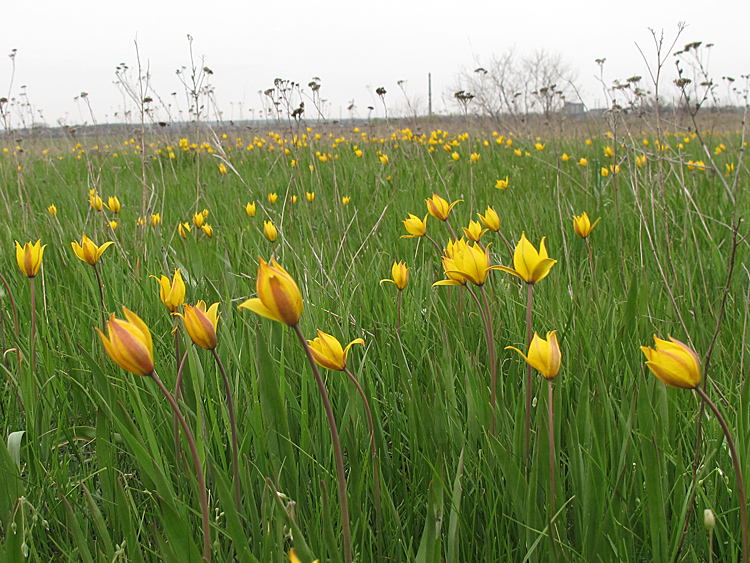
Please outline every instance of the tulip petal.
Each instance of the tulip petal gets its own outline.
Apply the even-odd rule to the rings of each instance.
[[[557,261],[549,258],[545,258],[538,263],[534,269],[531,277],[534,283],[535,283],[545,278],[549,273],[553,265],[557,263]]]
[[[247,309],[266,318],[279,322],[285,322],[276,313],[264,305],[259,298],[252,298],[247,300],[238,306],[238,309]]]

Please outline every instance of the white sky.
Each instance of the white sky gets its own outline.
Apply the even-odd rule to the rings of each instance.
[[[386,0],[370,4],[336,0],[269,2],[148,1],[56,0],[2,0],[0,4],[0,96],[8,96],[11,74],[10,50],[17,49],[16,72],[11,97],[18,97],[22,84],[33,107],[52,125],[59,119],[70,125],[90,120],[86,108],[73,99],[85,90],[99,122],[111,121],[122,106],[122,94],[114,84],[116,66],[123,62],[133,69],[136,64],[134,41],[137,36],[142,62],[149,65],[154,89],[165,99],[177,90],[179,107],[186,109],[184,91],[174,72],[189,63],[187,34],[194,36],[193,51],[215,72],[211,79],[225,119],[242,117],[249,118],[249,108],[260,109],[258,91],[271,87],[277,76],[306,85],[314,75],[322,80],[321,96],[331,103],[330,117],[348,116],[346,107],[353,99],[361,117],[366,117],[368,104],[381,109],[373,90],[382,85],[388,90],[387,101],[393,111],[404,102],[396,81],[405,80],[408,95],[426,109],[428,71],[433,76],[433,109],[444,112],[461,68],[471,70],[512,47],[522,56],[541,49],[559,53],[577,70],[585,100],[594,107],[603,100],[595,58],[606,58],[605,75],[608,81],[636,75],[649,76],[635,43],[641,46],[652,64],[656,58],[649,27],[663,32],[670,44],[681,20],[688,24],[678,43],[679,47],[695,40],[713,44],[709,69],[714,79],[750,73],[747,25],[750,20],[750,2],[743,0],[635,0],[624,2],[538,0],[531,2],[476,0],[464,4],[451,0],[420,1]],[[307,118],[314,117],[308,104]],[[667,82],[665,90],[675,89]]]

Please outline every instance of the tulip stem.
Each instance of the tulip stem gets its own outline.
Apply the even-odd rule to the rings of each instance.
[[[239,473],[238,450],[238,444],[235,415],[230,385],[224,368],[215,348],[211,350],[221,373],[227,398],[227,406],[229,414],[232,439],[232,449],[234,473],[234,484],[235,504],[238,512],[240,511],[241,505],[240,480]]]
[[[443,251],[434,239],[425,233],[425,237],[433,244],[438,252],[440,260],[443,256]]]
[[[343,463],[343,459],[339,437],[335,420],[328,395],[309,346],[297,323],[293,327],[305,351],[309,363],[311,367],[321,394],[329,425],[332,437],[337,474],[339,499],[341,509],[342,529],[344,544],[344,555],[345,563],[352,563],[351,537],[349,519],[349,512],[346,491],[346,480]]]
[[[35,286],[35,278],[31,276],[30,281],[31,303],[31,345],[32,367],[32,373],[36,374],[36,344],[35,340],[36,334],[36,307],[35,303],[36,299]],[[36,381],[34,376],[32,375],[35,402],[36,402],[37,396]]]
[[[734,442],[726,422],[719,409],[700,386],[696,386],[695,390],[714,413],[725,435],[728,447],[732,456],[737,484],[737,493],[740,498],[739,506],[740,512],[742,532],[742,559],[743,563],[748,563],[750,556],[750,551],[748,537],[747,499],[745,493],[744,483],[741,469]]]
[[[150,376],[155,382],[171,406],[180,423],[188,441],[200,490],[203,533],[203,557],[204,561],[211,562],[210,530],[207,495],[204,476],[194,438],[173,396],[166,388],[155,372],[151,372]]]
[[[363,401],[368,421],[371,439],[371,450],[373,465],[374,487],[374,491],[376,514],[376,534],[380,534],[382,517],[381,515],[380,486],[379,469],[378,464],[373,421],[369,403],[363,390],[355,376],[344,366],[344,371],[357,388]]]
[[[474,292],[469,288],[470,292],[474,297],[477,302],[483,322],[488,349],[488,353],[490,368],[490,412],[491,416],[490,425],[490,434],[494,437],[496,433],[496,418],[495,414],[496,406],[496,356],[494,342],[494,336],[491,316],[488,299],[485,291],[484,286],[480,286],[484,304],[484,313],[481,314],[483,310]]]
[[[94,263],[93,266],[97,279],[99,289],[102,321],[103,330],[106,330],[106,315],[104,302],[103,289],[101,278],[96,263]]]
[[[524,462],[527,462],[530,448],[530,429],[532,402],[532,366],[528,363],[527,368],[526,395],[524,437]],[[534,283],[527,284],[528,289],[527,304],[527,326],[526,349],[530,346],[532,335],[532,317],[533,291]]]
[[[188,351],[186,350],[179,364],[176,381],[174,396],[177,402],[179,401],[181,392],[184,399],[184,390],[181,389],[182,385],[182,376],[184,368],[188,355]],[[175,412],[173,421],[174,431],[175,449],[176,463],[179,464],[180,460],[179,427],[179,421]]]
[[[402,295],[402,290],[399,289],[397,305],[397,331],[400,337],[401,327],[401,317]]]
[[[552,379],[548,379],[548,407],[549,429],[549,450],[550,472],[550,491],[549,532],[556,561],[557,557],[555,538],[555,534],[556,526],[553,527],[552,519],[556,513],[555,490],[555,467],[554,424],[553,401],[553,392]]]

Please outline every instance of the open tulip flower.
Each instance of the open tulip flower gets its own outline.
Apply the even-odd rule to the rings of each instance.
[[[214,303],[207,310],[205,301],[200,300],[194,307],[187,304],[184,305],[184,314],[174,313],[183,319],[186,330],[194,343],[202,348],[209,350],[214,350],[217,345],[217,340],[216,329],[218,324],[219,316],[218,311],[219,303]]]
[[[180,222],[178,227],[178,231],[179,233],[182,238],[186,238],[188,233],[191,231],[191,226],[186,222],[184,223]]]
[[[108,338],[97,328],[98,332],[106,351],[113,361],[128,372],[141,376],[149,376],[154,372],[153,349],[152,338],[149,330],[145,323],[134,313],[123,306],[123,310],[126,320],[117,319],[112,313],[107,324]]]
[[[343,350],[339,341],[334,337],[319,330],[317,330],[318,335],[314,340],[308,341],[315,362],[322,367],[334,370],[341,371],[345,370],[349,349],[355,344],[360,344],[364,346],[364,339],[358,338],[350,342]]]
[[[557,261],[549,258],[547,252],[545,245],[545,238],[542,238],[539,251],[531,244],[525,236],[525,231],[515,249],[513,260],[514,264],[514,269],[503,266],[497,268],[520,278],[528,284],[534,284],[543,279],[548,275],[552,267]]]
[[[463,231],[468,239],[475,242],[479,242],[480,238],[490,229],[482,229],[481,224],[478,222],[471,220],[468,228],[463,227]]]
[[[467,280],[478,286],[484,285],[489,271],[502,268],[498,266],[489,266],[489,244],[485,251],[477,244],[471,246],[461,239],[445,250],[449,256],[443,258],[443,264],[445,272],[449,279],[436,282],[433,286],[446,285],[464,285]]]
[[[382,279],[379,283],[389,282],[394,284],[401,291],[406,287],[409,277],[408,269],[403,262],[394,261],[392,268],[392,273],[393,279]]]
[[[114,197],[110,197],[109,196],[107,206],[106,204],[107,209],[114,213],[118,213],[121,209],[121,205],[119,200],[116,196]]]
[[[487,210],[485,211],[485,215],[478,214],[483,224],[490,230],[494,232],[498,232],[500,228],[500,220],[498,215],[493,208],[488,206]]]
[[[171,282],[167,276],[163,275],[159,279],[154,276],[150,276],[159,282],[160,286],[160,298],[162,302],[172,314],[183,304],[186,290],[184,282],[179,268],[177,268]]]
[[[250,310],[262,316],[275,321],[281,322],[293,327],[297,325],[302,314],[303,304],[301,293],[296,283],[289,273],[285,270],[272,257],[270,265],[260,257],[260,263],[256,285],[258,297],[249,299],[237,307]]]
[[[269,203],[273,205],[277,201],[278,195],[275,193],[269,193],[268,196]]]
[[[669,336],[670,341],[659,339],[654,335],[655,348],[641,346],[642,350],[647,359],[646,365],[659,379],[669,386],[687,389],[697,388],[701,381],[701,362],[695,351],[685,344]]]
[[[96,264],[103,253],[108,247],[114,244],[114,241],[109,241],[100,246],[98,246],[83,233],[81,245],[76,241],[71,242],[71,245],[77,257],[82,261],[93,266]]]
[[[433,197],[425,200],[428,208],[429,214],[442,221],[446,221],[451,210],[456,204],[464,200],[457,200],[449,205],[447,201],[441,197],[433,193]]]
[[[44,249],[46,245],[41,246],[39,239],[35,244],[28,242],[22,247],[16,240],[16,256],[18,265],[23,274],[29,278],[35,277],[38,273],[41,266]]]
[[[409,213],[409,218],[403,221],[405,227],[409,234],[410,235],[402,235],[402,238],[412,238],[425,236],[426,232],[426,226],[427,214],[421,221],[419,217]]]
[[[529,347],[528,356],[515,347],[509,346],[505,349],[512,349],[519,353],[527,362],[530,365],[542,374],[544,378],[550,380],[555,378],[559,371],[561,363],[561,354],[555,330],[547,333],[546,339],[544,341],[536,332]]]
[[[592,224],[586,212],[585,212],[580,216],[573,216],[574,224],[574,229],[577,235],[581,238],[586,239],[589,235],[601,218],[599,218]]]

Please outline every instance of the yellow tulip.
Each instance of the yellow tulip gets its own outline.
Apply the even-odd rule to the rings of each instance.
[[[561,363],[561,354],[555,330],[547,333],[545,341],[535,332],[534,336],[529,347],[528,356],[515,347],[509,346],[505,349],[512,349],[519,353],[527,362],[530,365],[542,374],[544,378],[550,380],[555,378],[559,371]]]
[[[110,228],[114,231],[116,229],[117,229],[118,224],[117,221],[113,220],[112,219],[109,223]]]
[[[664,383],[671,386],[686,389],[693,389],[701,383],[701,361],[695,351],[685,344],[669,336],[670,341],[662,340],[654,336],[655,348],[640,346],[647,359],[646,365]]]
[[[573,216],[574,224],[574,229],[577,235],[581,238],[586,239],[595,226],[599,222],[601,218],[599,218],[592,224],[586,212],[585,212],[580,216]]]
[[[567,153],[563,153],[562,157],[561,158],[563,162],[566,162],[571,158]]]
[[[22,248],[16,240],[16,256],[18,265],[23,274],[29,278],[33,278],[37,275],[42,263],[43,252],[46,245],[41,246],[39,239],[35,244],[28,242]]]
[[[342,205],[348,205],[351,199],[351,197],[349,196],[343,196],[342,199]]]
[[[150,331],[144,322],[135,314],[123,306],[123,312],[127,320],[117,319],[113,313],[107,322],[108,338],[97,328],[96,329],[108,354],[115,363],[130,373],[141,376],[149,376],[154,372],[153,347]]]
[[[184,282],[179,268],[177,268],[171,282],[167,276],[163,275],[159,279],[152,275],[151,277],[157,280],[160,286],[160,299],[170,312],[174,313],[183,304],[186,290]]]
[[[605,147],[604,152],[605,156],[609,158],[613,157],[614,153],[611,147],[610,146],[606,146],[608,147]]]
[[[253,203],[247,203],[245,207],[245,210],[248,216],[253,217],[255,217],[254,216],[256,212],[256,206],[255,202],[251,202]]]
[[[219,166],[219,172],[223,175],[225,175],[227,172],[227,168],[225,164],[224,163],[220,163]]]
[[[92,208],[96,211],[101,211],[103,206],[103,202],[101,198],[102,197],[100,197],[94,193],[90,195],[89,201]]]
[[[467,238],[468,239],[475,242],[479,242],[480,238],[490,229],[482,229],[480,223],[475,221],[471,220],[468,227],[462,227]]]
[[[292,548],[289,553],[290,559],[290,563],[301,563],[301,561],[297,556],[293,548]],[[312,563],[319,563],[319,560],[316,560]]]
[[[219,316],[218,311],[219,303],[214,303],[207,310],[205,301],[201,300],[194,307],[187,304],[184,305],[184,314],[178,313],[174,313],[183,319],[186,330],[192,341],[197,345],[207,350],[212,350],[216,348],[217,344],[217,339],[216,330],[218,323]]]
[[[201,228],[205,235],[210,238],[213,236],[213,230],[210,224],[203,224]]]
[[[315,193],[313,192],[306,192],[306,197],[307,201],[311,203],[314,201],[315,197]]]
[[[484,251],[476,242],[472,247],[461,239],[450,248],[446,249],[446,254],[451,255],[443,258],[444,270],[449,279],[436,282],[433,286],[452,285],[464,285],[466,280],[478,286],[482,286],[485,282],[489,271],[500,269],[500,266],[489,266],[489,245]]]
[[[269,193],[268,196],[269,203],[273,205],[277,201],[278,195],[275,193]]]
[[[244,308],[252,311],[264,317],[293,326],[297,325],[302,314],[303,304],[301,293],[294,279],[272,257],[270,265],[261,258],[256,284],[257,298],[252,298],[239,305],[239,308]]]
[[[471,153],[470,158],[473,163],[475,163],[479,161],[481,155],[478,153]]]
[[[388,282],[393,283],[399,290],[403,290],[407,285],[409,277],[408,269],[403,262],[394,261],[392,268],[392,273],[393,279],[382,279],[379,283]]]
[[[277,238],[277,231],[275,226],[272,221],[264,221],[264,233],[267,238],[270,242],[274,242]]]
[[[500,179],[497,180],[496,183],[495,187],[498,189],[507,189],[509,185],[509,178],[507,175],[504,180]]]
[[[105,250],[115,242],[109,241],[99,247],[84,234],[83,233],[81,245],[76,241],[71,242],[71,245],[77,257],[82,261],[92,266],[96,264]]]
[[[151,215],[151,225],[154,229],[157,225],[160,225],[162,221],[159,213],[156,213]]]
[[[405,228],[411,234],[402,236],[401,238],[412,238],[425,236],[426,232],[426,222],[428,215],[425,215],[424,219],[420,221],[419,217],[409,213],[409,218],[403,221]]]
[[[557,261],[549,258],[547,252],[545,245],[545,238],[542,238],[539,253],[536,249],[527,239],[524,231],[520,240],[515,249],[513,261],[515,265],[513,269],[503,266],[497,268],[520,278],[528,284],[533,284],[545,278],[549,273],[552,267]]]
[[[197,228],[201,228],[204,222],[205,218],[203,214],[204,213],[196,213],[193,217],[193,223]]]
[[[110,197],[109,196],[107,206],[106,204],[107,209],[114,213],[118,213],[121,209],[121,205],[119,200],[116,196],[114,197]]]
[[[543,143],[536,142],[535,145],[535,150],[538,151],[543,151],[546,146],[546,144],[541,144]]]
[[[582,157],[579,161],[578,164],[581,166],[586,167],[588,163],[588,162],[587,158]]]
[[[487,210],[485,211],[485,215],[478,214],[483,224],[490,230],[494,232],[498,232],[500,228],[500,220],[498,215],[493,208],[488,206]]]
[[[57,214],[57,209],[55,205],[53,204],[46,208],[51,216],[56,216]]]
[[[601,173],[602,177],[608,177],[609,175],[609,169],[605,167],[602,167],[601,169]]]
[[[339,341],[334,337],[317,329],[318,336],[313,340],[308,340],[313,357],[316,363],[322,367],[334,370],[341,371],[345,370],[348,352],[352,345],[357,344],[365,345],[364,340],[359,337],[351,342],[343,350]]]
[[[433,193],[433,197],[425,200],[427,204],[429,214],[442,221],[446,221],[451,210],[456,204],[464,200],[457,200],[449,205],[447,201],[441,197]]]

